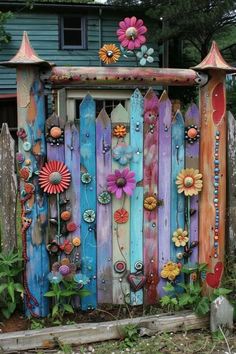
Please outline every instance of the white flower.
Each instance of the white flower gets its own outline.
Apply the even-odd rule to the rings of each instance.
[[[137,51],[136,55],[139,60],[140,58],[140,65],[144,66],[148,61],[148,63],[152,63],[154,60],[152,56],[150,56],[154,53],[154,49],[153,48],[149,48],[149,50],[146,45],[142,45],[140,49],[142,50],[138,52]]]

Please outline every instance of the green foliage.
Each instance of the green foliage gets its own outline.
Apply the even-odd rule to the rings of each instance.
[[[235,119],[236,119],[236,81],[234,80],[233,80],[229,82],[229,85],[227,85],[227,109],[233,114]]]
[[[20,295],[23,295],[24,290],[22,285],[17,281],[18,277],[22,270],[22,259],[17,252],[12,252],[5,254],[1,253],[0,256],[0,305],[1,311],[4,317],[8,318],[12,315],[16,308],[17,304],[21,302],[21,299]]]
[[[34,319],[32,318],[30,322],[30,329],[33,330],[41,329],[45,327],[45,320],[43,319]]]
[[[61,322],[65,313],[69,314],[73,314],[74,310],[71,304],[71,301],[74,296],[78,296],[82,298],[90,294],[89,290],[83,289],[78,290],[78,284],[72,279],[68,280],[63,280],[59,283],[51,283],[51,290],[45,293],[44,296],[48,297],[53,299],[53,305],[51,314],[53,319],[57,320],[57,321]]]
[[[134,346],[138,339],[139,338],[138,333],[138,329],[137,325],[131,324],[129,324],[121,328],[122,336],[123,336],[123,340],[121,344],[121,349],[130,348],[134,347]]]
[[[205,273],[207,269],[207,264],[203,263],[204,264],[188,265],[184,265],[182,268],[182,272],[188,276],[186,283],[177,283],[178,287],[182,288],[184,290],[181,292],[176,292],[175,287],[171,283],[167,282],[166,286],[162,288],[168,293],[160,300],[160,302],[162,307],[168,311],[175,311],[185,309],[192,309],[197,315],[202,316],[206,315],[210,310],[210,303],[215,300],[218,296],[222,295],[225,296],[231,293],[231,289],[222,288],[214,289],[213,293],[209,296],[203,296],[201,283],[202,273]],[[190,280],[192,275],[194,275],[194,280]]]
[[[3,43],[7,43],[9,42],[11,38],[10,34],[5,31],[5,27],[4,27],[9,19],[12,18],[13,14],[9,11],[8,12],[4,12],[0,11],[0,50]]]

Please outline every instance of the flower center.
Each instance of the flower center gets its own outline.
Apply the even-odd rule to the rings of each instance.
[[[52,172],[49,176],[49,182],[54,185],[56,185],[60,184],[60,183],[62,179],[62,177],[60,173],[58,172]]]
[[[133,39],[133,40],[137,38],[138,33],[136,28],[134,27],[129,27],[126,31],[125,33],[128,40],[129,39]]]
[[[113,53],[114,55],[113,51],[109,50],[107,52],[107,57],[109,58],[113,57]]]
[[[197,131],[195,128],[190,128],[187,133],[188,137],[191,138],[195,138],[196,137],[198,132]]]
[[[194,182],[193,178],[189,176],[188,176],[184,178],[184,186],[188,188],[193,186]]]
[[[117,186],[120,187],[124,187],[126,184],[126,179],[123,177],[121,177],[117,179],[116,182]]]

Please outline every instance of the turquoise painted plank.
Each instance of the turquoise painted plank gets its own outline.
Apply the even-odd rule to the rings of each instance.
[[[97,234],[97,291],[98,303],[112,303],[113,299],[112,284],[112,273],[113,269],[112,260],[112,207],[111,203],[105,204],[101,204],[98,200],[97,205],[97,230],[100,230]],[[98,196],[107,189],[106,182],[106,178],[111,172],[112,163],[111,150],[111,120],[104,109],[102,109],[97,118],[96,123],[96,140],[97,186],[97,194]]]
[[[86,287],[90,292],[91,294],[81,300],[81,306],[82,310],[92,309],[96,307],[97,303],[96,282],[96,218],[89,220],[92,222],[86,222],[83,216],[86,211],[91,210],[96,216],[96,153],[95,155],[96,147],[96,137],[95,120],[96,110],[95,101],[88,93],[83,100],[80,106],[80,138],[81,174],[87,172],[92,178],[91,182],[87,184],[80,182],[81,192],[81,247],[82,269],[82,273],[86,275],[90,279],[90,283]]]
[[[134,151],[134,157],[130,164],[130,169],[135,172],[135,176],[137,185],[131,198],[130,221],[131,228],[130,245],[130,269],[132,273],[136,272],[135,265],[136,262],[143,262],[143,188],[142,184],[143,176],[143,116],[144,100],[142,95],[137,88],[132,95],[130,101],[130,143]],[[143,290],[141,289],[136,292],[131,291],[131,305],[139,305],[143,303]]]
[[[171,216],[170,239],[170,252],[171,260],[175,262],[179,261],[176,257],[177,253],[182,252],[184,247],[175,247],[172,238],[173,232],[178,228],[184,229],[185,225],[185,198],[183,193],[179,194],[177,190],[176,180],[177,176],[182,169],[184,169],[185,159],[185,148],[184,150],[185,142],[184,137],[185,139],[184,123],[182,115],[179,111],[177,111],[172,126],[172,140],[171,147],[172,153],[171,170]],[[182,276],[178,278],[182,281]]]
[[[171,133],[172,111],[172,107],[171,102],[165,90],[160,97],[159,104],[159,179],[159,200],[163,201],[158,210],[159,214],[158,230],[159,240],[159,265],[158,270],[159,274],[158,293],[160,297],[164,295],[163,285],[165,287],[165,280],[160,277],[160,273],[163,268],[164,264],[170,260],[170,245],[169,241],[170,233],[170,214],[171,192]]]

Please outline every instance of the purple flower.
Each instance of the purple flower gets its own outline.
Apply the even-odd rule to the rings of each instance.
[[[115,194],[117,199],[121,199],[123,194],[124,193],[130,196],[131,196],[135,188],[136,184],[135,177],[134,179],[135,174],[132,170],[131,172],[128,168],[125,168],[125,169],[121,171],[116,169],[114,174],[107,175],[107,179],[108,191]]]

